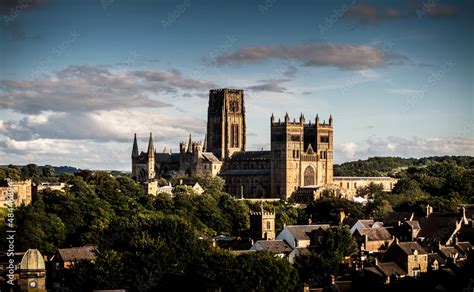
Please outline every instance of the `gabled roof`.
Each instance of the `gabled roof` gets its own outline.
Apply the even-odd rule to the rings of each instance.
[[[421,228],[418,221],[417,220],[414,220],[410,221],[406,221],[406,222],[412,229],[416,229],[417,230],[421,229]]]
[[[287,254],[291,253],[293,249],[289,245],[286,241],[282,240],[262,240],[255,242],[256,246],[258,243],[262,249],[267,250],[268,250],[275,253],[276,254]]]
[[[425,239],[437,242],[446,243],[455,231],[457,222],[461,217],[450,215],[432,214],[427,217],[421,217],[417,218],[421,229],[417,236],[418,237],[427,238]]]
[[[376,265],[377,270],[386,277],[397,276],[402,276],[406,275],[406,272],[399,266],[394,262],[387,262],[383,263],[379,263],[378,265]]]
[[[430,265],[434,263],[434,261],[437,261],[439,265],[444,264],[445,264],[446,261],[437,253],[432,253],[428,254],[428,262]]]
[[[202,153],[202,159],[204,159],[206,161],[213,163],[223,163],[211,152],[206,152]]]
[[[400,222],[413,220],[414,214],[413,212],[392,212],[390,213],[385,215],[384,220],[383,218],[383,223],[387,225],[388,224],[392,224],[396,222],[400,221]]]
[[[366,235],[369,242],[370,241],[382,241],[391,240],[392,236],[388,230],[384,227],[379,227],[381,228],[357,228],[357,232],[362,236]]]
[[[60,256],[63,261],[73,261],[82,260],[93,261],[96,257],[96,253],[97,247],[93,246],[84,246],[82,247],[76,247],[60,249],[58,251]]]
[[[439,247],[439,253],[446,258],[455,258],[459,253],[459,252],[455,247],[451,246],[441,246],[443,247]]]
[[[455,248],[460,251],[463,255],[467,255],[472,249],[472,246],[470,242],[458,242],[455,244]]]
[[[313,225],[294,225],[286,226],[285,229],[286,229],[293,235],[296,240],[310,240],[310,235],[313,230],[316,230],[322,228],[322,229],[326,229],[330,227],[330,225],[328,224],[315,224]]]
[[[403,252],[407,254],[408,255],[413,255],[415,250],[416,250],[418,254],[427,254],[427,253],[421,246],[418,242],[396,242],[395,244],[399,246]]]

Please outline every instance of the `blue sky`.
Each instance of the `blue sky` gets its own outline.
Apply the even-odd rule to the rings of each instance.
[[[307,119],[314,119],[317,112],[323,120],[334,115],[336,163],[375,156],[418,157],[436,155],[470,155],[474,154],[473,87],[473,5],[467,1],[344,1],[290,1],[276,0],[254,1],[128,1],[122,0],[72,1],[34,0],[22,2],[10,0],[0,3],[0,164],[19,164],[30,163],[77,166],[82,168],[129,169],[132,136],[135,131],[141,139],[139,147],[144,150],[148,132],[154,132],[156,150],[177,151],[177,144],[190,133],[202,140],[205,133],[208,89],[223,87],[243,88],[246,93],[249,150],[269,148],[269,116],[283,117],[286,111],[296,119],[302,111]]]

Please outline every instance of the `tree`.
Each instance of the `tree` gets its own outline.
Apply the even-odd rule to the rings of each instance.
[[[348,214],[356,218],[362,218],[364,214],[363,213],[362,205],[356,203],[343,198],[331,197],[322,197],[309,204],[305,211],[306,215],[312,217],[314,221],[323,222],[338,222],[339,218],[340,210],[344,210]]]
[[[43,177],[47,178],[51,178],[55,176],[56,174],[55,169],[50,165],[45,165],[42,169],[42,173]]]

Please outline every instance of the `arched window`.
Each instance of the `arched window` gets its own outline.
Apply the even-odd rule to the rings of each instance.
[[[304,174],[304,186],[313,185],[315,185],[315,172],[313,167],[311,166],[309,166],[305,169]]]
[[[268,221],[266,222],[267,228],[265,229],[270,230],[271,229],[271,225],[270,221]]]

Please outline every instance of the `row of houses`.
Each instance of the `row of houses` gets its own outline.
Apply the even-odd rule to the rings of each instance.
[[[474,205],[463,205],[459,213],[445,214],[434,212],[431,206],[427,206],[425,214],[416,214],[412,212],[395,212],[389,214],[379,221],[371,219],[346,218],[342,210],[339,222],[330,224],[313,224],[285,226],[277,235],[274,231],[274,213],[261,211],[251,213],[252,233],[256,241],[232,237],[215,237],[216,245],[222,248],[233,250],[237,254],[267,250],[272,252],[277,256],[288,261],[293,264],[298,256],[308,255],[317,250],[325,235],[325,231],[332,226],[340,224],[348,226],[351,234],[357,244],[357,251],[346,258],[345,262],[354,270],[358,271],[367,279],[373,279],[386,284],[405,277],[417,278],[423,273],[456,267],[461,267],[466,261],[474,243]],[[369,265],[368,258],[374,259],[376,263]],[[276,234],[272,238],[269,234]],[[347,280],[343,283],[347,287]]]

